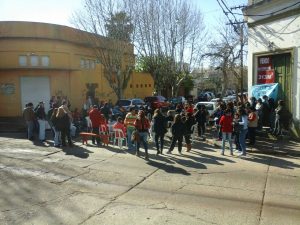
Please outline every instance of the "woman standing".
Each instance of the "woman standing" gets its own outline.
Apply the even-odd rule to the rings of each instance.
[[[54,108],[51,116],[50,120],[53,126],[52,127],[54,134],[54,147],[60,147],[61,142],[60,138],[61,140],[61,133],[58,129],[58,118],[56,116],[58,112],[58,108]]]
[[[246,112],[244,108],[240,108],[239,107],[238,112],[240,119],[238,123],[239,125],[239,141],[240,147],[242,151],[243,152],[239,153],[239,156],[246,156],[246,137],[248,130],[248,117]]]
[[[225,111],[225,114],[221,117],[219,125],[221,126],[222,136],[222,148],[221,155],[224,155],[225,148],[225,144],[227,138],[229,143],[230,149],[230,154],[233,155],[232,140],[231,141],[233,129],[233,121],[232,112],[228,107]]]
[[[68,111],[67,113],[64,109],[65,108],[59,107],[56,115],[57,119],[57,128],[61,133],[61,139],[63,148],[65,145],[66,147],[66,136],[68,140],[68,144],[71,148],[73,146],[70,133],[70,119],[68,115]]]
[[[168,152],[166,153],[170,154],[173,150],[177,141],[178,141],[178,151],[181,155],[182,147],[182,145],[183,137],[185,133],[185,126],[183,122],[180,114],[178,114],[175,116],[174,123],[171,128],[172,134],[172,140],[171,145]]]
[[[157,155],[161,153],[163,153],[164,139],[165,134],[167,131],[167,120],[165,116],[163,116],[159,108],[154,111],[153,122],[153,130],[155,134],[155,142],[157,150]]]
[[[148,143],[147,143],[149,128],[150,128],[150,124],[149,120],[145,117],[145,112],[142,110],[140,110],[138,114],[138,116],[134,123],[134,125],[138,132],[139,136],[139,141],[136,141],[136,155],[139,156],[140,141],[141,143],[142,141],[144,146],[145,152],[145,159],[148,160]]]
[[[256,130],[258,123],[258,115],[257,115],[255,107],[250,107],[249,111],[248,120],[249,121],[248,126],[248,133],[249,141],[249,145],[254,145],[256,141]]]

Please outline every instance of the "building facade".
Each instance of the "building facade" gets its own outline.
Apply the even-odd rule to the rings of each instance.
[[[82,38],[83,31],[64,26],[43,23],[25,22],[0,22],[0,105],[1,103],[0,117],[16,117],[22,115],[22,111],[26,103],[31,102],[35,105],[41,101],[45,101],[46,111],[49,107],[48,103],[53,95],[59,98],[68,98],[71,103],[71,109],[77,108],[81,109],[91,96],[98,101],[110,101],[115,104],[117,98],[104,76],[104,68],[98,60],[94,51]],[[149,74],[137,73],[133,72],[126,89],[124,93],[124,98],[132,98],[137,97],[142,98],[153,94],[154,83],[152,78]],[[127,54],[133,55],[133,46]]]
[[[300,16],[300,2],[296,0],[261,0],[257,1],[249,0],[248,6],[243,11],[245,18],[247,21],[249,31],[248,48],[248,87],[250,91],[252,85],[268,83],[279,83],[278,99],[284,100],[288,109],[293,115],[292,131],[299,137],[300,125]]]

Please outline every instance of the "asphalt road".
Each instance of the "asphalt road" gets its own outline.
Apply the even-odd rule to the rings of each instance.
[[[34,224],[38,225],[49,224],[120,224],[141,225],[145,224],[200,225],[218,224],[239,225],[266,224],[275,225],[300,225],[300,161],[298,156],[257,154],[253,153],[242,159],[235,156],[229,156],[229,152],[225,152],[225,156],[221,156],[218,148],[198,141],[191,152],[179,155],[175,149],[172,155],[155,156],[155,150],[150,150],[150,160],[145,162],[143,153],[139,159],[131,152],[110,146],[103,148],[92,146],[84,146],[79,142],[75,142],[76,147],[60,149],[52,147],[52,142],[47,142],[43,144],[34,143],[22,138],[23,134],[0,134],[0,224]]]

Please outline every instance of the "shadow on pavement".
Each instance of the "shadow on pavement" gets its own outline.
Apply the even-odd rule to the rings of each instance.
[[[160,169],[163,170],[168,173],[171,173],[185,175],[192,175],[189,172],[182,168],[174,166],[175,165],[171,165],[164,163],[162,163],[157,161],[149,160],[147,163],[147,164]]]
[[[93,153],[93,152],[88,150],[85,148],[75,145],[72,147],[65,147],[61,148],[63,152],[67,155],[72,155],[79,158],[85,159],[89,157],[89,153]]]

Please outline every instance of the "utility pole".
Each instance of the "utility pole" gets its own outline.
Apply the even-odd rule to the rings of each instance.
[[[241,50],[240,57],[241,57],[240,60],[240,69],[241,81],[240,79],[241,85],[240,83],[241,87],[241,95],[243,95],[243,85],[244,81],[243,76],[243,53],[244,39],[243,28],[243,24],[241,24],[240,27],[240,40],[241,48],[240,52]],[[243,98],[241,98],[242,104],[243,102]]]

